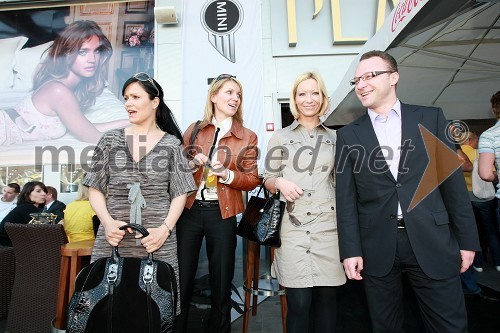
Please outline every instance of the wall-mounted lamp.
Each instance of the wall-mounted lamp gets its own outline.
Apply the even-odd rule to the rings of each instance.
[[[177,16],[176,14],[175,7],[173,6],[165,6],[161,7],[155,7],[154,10],[154,15],[156,20],[158,24],[177,24],[178,22]]]

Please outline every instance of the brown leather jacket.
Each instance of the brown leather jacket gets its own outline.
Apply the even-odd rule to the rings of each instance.
[[[242,195],[242,191],[249,191],[253,189],[262,182],[258,175],[257,158],[258,154],[257,145],[258,141],[257,136],[254,132],[244,127],[238,122],[233,120],[232,126],[229,132],[225,136],[221,138],[218,145],[217,154],[218,160],[222,162],[224,166],[234,172],[234,178],[231,184],[226,185],[219,182],[217,184],[217,190],[222,218],[226,219],[243,212],[244,209]],[[212,144],[215,132],[215,125],[209,124],[200,129],[192,145],[187,153],[190,160],[198,153],[200,152],[208,156],[209,151]],[[188,127],[183,137],[184,147],[188,147],[195,123]],[[193,174],[196,184],[199,188],[203,175],[203,168],[199,167]],[[190,209],[196,197],[196,191],[187,197],[186,208]]]

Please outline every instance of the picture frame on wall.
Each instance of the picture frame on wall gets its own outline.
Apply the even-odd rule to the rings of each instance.
[[[134,50],[128,50],[126,51],[122,51],[121,55],[121,59],[120,68],[125,70],[129,70],[134,68],[138,57],[140,55]]]
[[[133,46],[130,40],[131,37],[136,36],[140,39],[147,38],[149,33],[149,32],[147,28],[147,22],[141,21],[125,21],[124,23],[122,43],[126,45]]]
[[[126,5],[125,9],[125,13],[146,13],[148,8],[148,1],[135,1],[131,2],[127,2]]]
[[[113,14],[114,7],[114,3],[104,3],[102,4],[91,4],[81,5],[80,8],[80,15],[83,16],[107,15],[109,15]]]

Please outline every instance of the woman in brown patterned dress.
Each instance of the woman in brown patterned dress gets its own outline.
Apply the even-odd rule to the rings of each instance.
[[[112,246],[119,246],[121,256],[144,257],[146,252],[155,252],[155,258],[169,263],[174,268],[178,282],[177,242],[175,225],[183,210],[188,193],[197,189],[191,173],[188,169],[187,162],[182,153],[181,133],[170,110],[163,100],[163,90],[157,82],[144,73],[138,73],[126,81],[122,91],[131,126],[124,129],[111,130],[103,135],[95,150],[90,169],[81,183],[89,187],[89,200],[101,223],[96,238],[91,261],[111,255]],[[131,237],[124,237],[126,232],[117,228],[127,223],[143,224],[150,234],[142,239]],[[178,302],[177,314],[181,311]]]

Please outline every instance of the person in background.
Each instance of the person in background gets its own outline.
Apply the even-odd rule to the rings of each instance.
[[[402,283],[402,273],[406,275],[416,295],[426,331],[430,333],[467,333],[467,315],[460,277],[471,265],[476,251],[480,249],[474,216],[461,170],[455,170],[440,182],[421,184],[429,190],[412,206],[412,201],[420,186],[424,171],[438,176],[447,171],[436,169],[447,162],[431,164],[429,158],[440,159],[439,153],[428,152],[419,128],[424,127],[450,149],[456,151],[454,141],[448,139],[449,124],[440,108],[404,104],[397,98],[396,89],[399,78],[397,62],[389,53],[375,50],[362,54],[351,83],[359,100],[367,110],[366,114],[337,131],[336,170],[336,186],[337,214],[340,254],[348,279],[363,280],[373,332],[402,332],[404,321]],[[428,165],[436,165],[435,169],[427,170]]]
[[[482,249],[489,249],[494,265],[500,271],[500,236],[497,222],[496,211],[498,204],[498,200],[496,197],[490,200],[485,200],[477,198],[472,191],[472,187],[471,172],[464,171],[464,174],[477,224],[480,232],[480,239],[484,239]],[[478,136],[473,132],[466,132],[461,147],[465,154],[468,156],[469,160],[473,161],[479,157],[478,149]],[[482,272],[484,263],[483,252],[478,252],[474,258],[473,267],[477,272]],[[495,168],[492,166],[493,172],[495,172]]]
[[[91,261],[110,256],[112,247],[120,245],[120,255],[127,257],[144,257],[146,252],[154,254],[155,259],[169,263],[174,269],[177,282],[179,277],[177,253],[177,236],[176,227],[177,221],[183,210],[188,193],[197,190],[194,181],[182,151],[182,135],[171,111],[164,101],[164,93],[162,87],[146,73],[137,73],[125,82],[122,91],[131,126],[123,129],[115,129],[105,133],[95,148],[91,167],[82,180],[82,184],[89,187],[89,199],[92,207],[101,222],[95,240]],[[126,232],[118,228],[129,223],[141,224],[150,234],[139,240],[129,237],[124,237]],[[176,314],[180,313],[180,302],[177,302]]]
[[[29,213],[38,213],[42,211],[46,199],[47,189],[43,183],[38,181],[31,181],[24,184],[19,196],[18,194],[17,206],[11,211],[5,217],[0,223],[0,245],[7,246],[12,246],[10,239],[4,228],[6,222],[15,223],[26,224],[30,222],[32,218]]]
[[[67,206],[62,202],[58,200],[57,199],[58,193],[56,189],[55,188],[51,186],[47,186],[47,192],[45,205],[43,209],[43,212],[50,213],[57,215],[56,220],[55,218],[54,223],[58,223],[62,220],[64,219],[64,210]]]
[[[176,321],[176,333],[187,333],[188,314],[202,241],[205,237],[209,266],[211,308],[207,326],[210,332],[227,333],[231,332],[231,285],[234,273],[235,262],[237,214],[242,213],[244,209],[242,191],[251,191],[261,182],[258,176],[257,159],[257,134],[243,126],[243,91],[241,83],[233,75],[223,74],[211,82],[206,101],[202,123],[191,123],[184,136],[184,145],[188,152],[198,191],[190,195],[178,224],[178,246],[181,290],[180,301],[182,310]],[[190,140],[196,125],[199,130],[192,145]]]
[[[498,174],[492,170],[500,170],[500,91],[497,91],[490,99],[492,111],[493,114],[497,120],[496,124],[482,133],[479,140],[478,147],[479,156],[478,165],[479,175],[483,180],[493,182],[498,185]],[[500,189],[496,191],[497,211],[496,220],[492,221],[489,226],[487,231],[485,230],[488,234],[488,239],[495,237],[493,242],[500,239],[500,233],[499,229],[500,223],[500,215],[498,211],[500,203]],[[500,271],[499,258],[493,258],[496,271]],[[492,253],[494,257],[493,249],[491,249]]]
[[[78,192],[76,200],[67,205],[64,211],[64,228],[69,241],[70,242],[89,240],[94,240],[95,238],[94,234],[93,217],[95,213],[92,208],[89,201],[88,188],[80,183],[78,185]]]
[[[308,72],[298,76],[294,83],[290,98],[290,108],[295,120],[291,125],[275,132],[269,141],[264,178],[264,185],[272,193],[280,191],[281,200],[286,200],[286,208],[280,229],[281,247],[276,249],[273,267],[280,285],[286,287],[287,312],[286,325],[287,332],[336,332],[336,287],[346,282],[345,275],[339,256],[335,200],[334,167],[334,154],[336,147],[336,132],[323,124],[329,105],[327,90],[319,73]]]
[[[113,121],[105,123],[93,124],[85,117],[85,111],[95,104],[96,99],[103,91],[106,86],[109,60],[112,54],[111,44],[96,22],[88,20],[80,20],[72,23],[56,38],[47,55],[36,71],[33,82],[33,93],[28,96],[14,109],[6,111],[9,115],[3,118],[8,122],[4,128],[10,131],[10,135],[2,135],[11,138],[2,144],[16,144],[26,141],[58,139],[68,132],[81,141],[92,143],[97,143],[103,132],[114,128],[123,127],[129,125],[127,119]]]
[[[478,157],[477,149],[478,139],[477,135],[473,132],[466,131],[458,141],[462,143],[458,151],[459,155],[464,161],[461,167],[462,169],[472,205],[479,231],[480,229],[480,223],[491,223],[491,222],[481,220],[485,218],[493,222],[496,221],[496,200],[484,200],[475,197],[472,191],[472,185],[471,172],[473,172],[473,166],[471,162]],[[482,253],[477,251],[472,265],[464,272],[460,274],[463,291],[466,297],[478,297],[482,300],[496,302],[500,301],[496,296],[481,288],[478,283],[475,271],[482,272]],[[494,201],[494,205],[484,205],[482,204],[490,201]],[[480,265],[475,263],[480,261]],[[478,207],[475,203],[479,203]]]
[[[8,183],[3,189],[3,193],[0,199],[0,221],[13,209],[17,206],[17,197],[20,192],[20,188],[19,184],[15,183]]]

